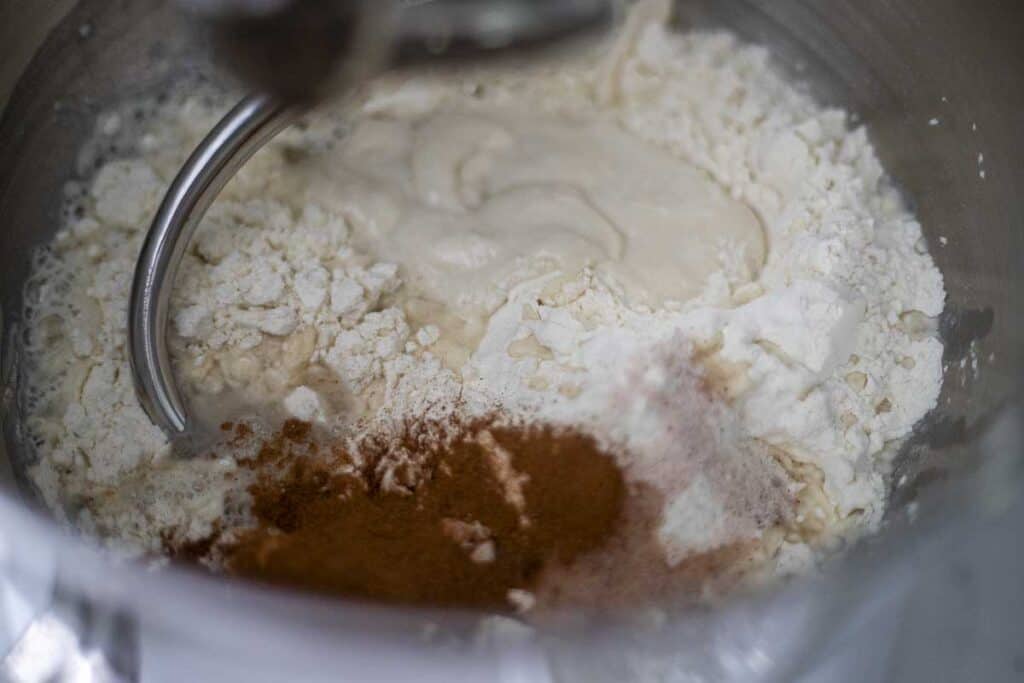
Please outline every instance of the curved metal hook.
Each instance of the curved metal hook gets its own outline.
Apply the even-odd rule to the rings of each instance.
[[[188,415],[174,376],[166,338],[170,296],[176,274],[187,245],[204,214],[227,183],[253,154],[297,117],[299,109],[266,95],[250,95],[245,98],[222,119],[191,155],[172,183],[159,208],[140,253],[133,280],[128,317],[128,349],[136,391],[142,406],[154,423],[171,436],[183,433],[189,425]]]

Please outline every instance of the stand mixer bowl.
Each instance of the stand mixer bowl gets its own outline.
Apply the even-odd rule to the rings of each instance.
[[[1012,505],[1024,479],[1020,441],[1024,420],[1018,401],[1024,378],[1024,317],[1019,302],[1024,289],[1024,204],[1018,190],[1024,183],[1024,133],[1018,124],[1024,93],[1017,85],[1024,68],[1024,46],[1016,33],[1024,12],[1014,0],[864,0],[684,0],[677,9],[681,27],[726,27],[769,48],[823,101],[847,108],[867,125],[881,159],[915,207],[950,296],[940,323],[946,349],[944,390],[938,407],[917,429],[899,457],[895,479],[909,482],[894,492],[887,527],[879,537],[860,545],[817,577],[798,580],[769,594],[735,599],[718,609],[674,615],[666,621],[584,619],[532,632],[505,623],[478,630],[479,615],[439,610],[410,610],[323,598],[232,582],[173,565],[155,573],[133,563],[118,563],[59,528],[42,509],[23,471],[34,455],[20,428],[19,328],[32,251],[49,242],[58,227],[61,187],[78,172],[76,154],[100,110],[124,97],[143,94],[186,74],[220,78],[209,57],[210,46],[187,27],[172,4],[158,0],[125,4],[84,0],[34,4],[16,11],[0,4],[0,93],[11,92],[0,128],[0,302],[3,326],[2,380],[5,480],[0,495],[0,577],[37,609],[71,604],[79,615],[87,604],[93,644],[107,649],[115,668],[128,680],[138,673],[140,648],[149,667],[173,664],[174,673],[150,679],[212,678],[258,680],[330,680],[342,673],[357,680],[464,680],[519,676],[521,680],[626,680],[644,673],[694,680],[793,680],[837,648],[880,656],[890,645],[900,609],[916,582],[915,556],[933,549],[940,564],[946,548],[986,528],[989,519]],[[451,636],[440,644],[423,636],[435,630]],[[978,177],[978,151],[985,152],[986,178]],[[874,680],[864,670],[856,680]]]

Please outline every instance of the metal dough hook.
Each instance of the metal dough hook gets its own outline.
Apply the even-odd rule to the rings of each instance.
[[[296,118],[300,110],[267,95],[253,95],[245,98],[224,117],[193,152],[169,188],[149,230],[137,263],[130,299],[128,322],[129,354],[136,390],[142,406],[153,421],[169,434],[184,433],[189,423],[184,403],[175,381],[167,344],[167,327],[171,287],[188,243],[204,214],[226,184],[254,153]]]
[[[168,317],[172,284],[189,241],[210,204],[246,161],[307,108],[297,102],[314,99],[340,62],[368,52],[388,51],[380,66],[395,67],[441,59],[463,59],[507,53],[511,48],[539,46],[607,27],[615,16],[613,0],[430,0],[402,5],[383,41],[379,23],[364,24],[378,29],[377,35],[353,39],[352,17],[378,3],[362,3],[345,0],[294,0],[270,16],[264,10],[245,16],[224,16],[223,7],[244,8],[248,0],[186,0],[196,10],[208,5],[234,62],[247,68],[264,93],[247,96],[218,123],[187,161],[168,190],[147,234],[135,271],[128,315],[128,350],[138,399],[152,421],[171,436],[183,434],[192,424],[176,381],[167,344]]]

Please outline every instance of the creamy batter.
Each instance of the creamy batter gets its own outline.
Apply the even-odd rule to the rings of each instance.
[[[731,267],[740,280],[755,280],[764,261],[765,244],[761,226],[750,208],[728,196],[722,186],[688,163],[623,131],[605,116],[536,116],[511,106],[491,107],[440,107],[419,116],[414,106],[395,107],[357,124],[339,152],[289,178],[295,189],[311,199],[331,196],[329,207],[348,218],[358,244],[401,265],[406,283],[464,316],[490,315],[504,300],[510,284],[549,271],[575,272],[588,265],[621,284],[629,304],[661,305],[666,301],[687,301],[701,292],[711,274]]]

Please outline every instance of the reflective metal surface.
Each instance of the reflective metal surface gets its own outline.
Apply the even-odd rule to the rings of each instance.
[[[148,233],[137,263],[128,313],[128,348],[137,394],[143,407],[154,423],[171,435],[185,433],[189,423],[185,405],[175,379],[167,343],[167,327],[171,292],[177,270],[192,235],[206,211],[226,184],[254,153],[298,116],[300,109],[267,95],[253,95],[245,98],[226,115],[194,151],[172,183],[160,206]]]
[[[557,47],[568,39],[585,37],[608,28],[615,17],[616,0],[226,0],[178,0],[179,4],[194,10],[201,17],[208,18],[219,61],[241,73],[253,89],[289,99],[305,99],[347,87],[352,81],[350,69],[376,71],[380,59],[389,66],[415,64],[442,59],[458,59],[497,56],[511,49]]]
[[[866,124],[889,171],[918,209],[929,246],[945,276],[950,298],[941,325],[946,344],[946,377],[941,403],[906,446],[894,479],[908,478],[896,492],[888,529],[818,577],[795,582],[772,594],[736,600],[714,611],[673,615],[662,622],[636,615],[598,620],[575,618],[535,632],[476,637],[477,616],[383,608],[231,583],[175,566],[154,574],[133,564],[116,564],[68,535],[32,507],[30,487],[9,482],[0,496],[0,574],[28,584],[42,575],[31,562],[58,566],[60,585],[87,600],[124,609],[139,621],[142,649],[158,645],[177,676],[152,680],[228,679],[244,670],[246,680],[333,680],[341,671],[357,681],[396,680],[415,672],[420,680],[490,680],[521,674],[520,680],[620,681],[658,674],[669,680],[802,680],[831,654],[846,652],[861,669],[821,680],[915,680],[911,664],[890,665],[885,658],[919,637],[902,632],[905,608],[926,569],[955,568],[954,551],[993,552],[979,540],[1000,527],[993,520],[1012,506],[1024,483],[1019,402],[1024,366],[1024,200],[1024,131],[1021,127],[1024,6],[1015,0],[691,0],[680,3],[682,25],[729,26],[748,39],[765,43],[823,100],[849,108]],[[17,337],[22,291],[32,249],[50,240],[57,226],[61,183],[90,169],[77,168],[76,150],[105,104],[190,72],[210,73],[204,44],[195,44],[163,1],[119,3],[84,0],[27,67],[0,126],[0,300],[4,322],[3,413],[7,459],[16,478],[33,454],[20,435],[17,406]],[[972,639],[950,637],[923,649],[938,667],[915,669],[969,680],[964,651]],[[961,596],[926,593],[934,610],[946,599],[963,610],[929,620],[949,627],[983,620]],[[1013,658],[991,663],[1013,681]],[[980,565],[1016,564],[995,555]],[[985,178],[979,175],[978,153],[984,154]]]

